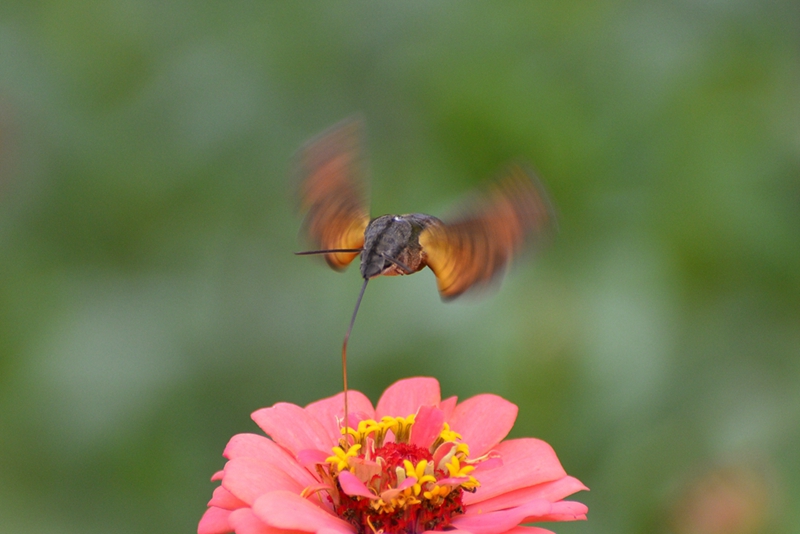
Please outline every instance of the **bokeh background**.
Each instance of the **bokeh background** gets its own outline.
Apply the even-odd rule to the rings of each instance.
[[[0,533],[193,532],[215,485],[208,478],[223,465],[222,451],[231,434],[258,431],[248,414],[280,400],[303,404],[340,391],[339,348],[361,283],[355,268],[338,275],[315,259],[292,256],[303,247],[289,181],[290,157],[306,139],[356,112],[366,118],[373,213],[421,211],[445,216],[461,197],[516,157],[537,166],[559,212],[560,233],[548,248],[518,263],[496,292],[443,304],[431,272],[370,283],[350,344],[350,381],[374,400],[396,378],[436,375],[446,395],[499,394],[520,405],[514,436],[535,435],[553,444],[567,470],[592,489],[575,497],[590,506],[589,522],[551,525],[556,532],[713,534],[800,531],[800,2],[784,1],[385,2],[9,1],[0,4]]]

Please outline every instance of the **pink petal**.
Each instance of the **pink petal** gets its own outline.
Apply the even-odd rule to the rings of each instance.
[[[551,511],[551,502],[541,499],[528,502],[521,506],[515,508],[499,511],[484,513],[467,511],[464,515],[453,519],[452,524],[460,529],[465,529],[475,534],[494,534],[507,531],[517,526],[528,518],[543,516]]]
[[[430,447],[442,431],[444,420],[444,413],[439,409],[432,406],[421,406],[418,411],[411,432],[409,443],[427,449]]]
[[[336,395],[310,404],[306,406],[305,410],[315,417],[325,429],[328,434],[331,443],[337,443],[341,436],[340,429],[340,421],[342,421],[344,416],[344,393],[340,393]],[[348,407],[350,415],[360,413],[365,415],[360,419],[374,419],[375,413],[373,406],[369,399],[359,391],[348,390]]]
[[[353,458],[348,462],[353,471],[352,472],[360,481],[369,481],[376,477],[380,476],[382,469],[381,465],[374,461],[361,458]]]
[[[220,486],[214,489],[212,498],[207,505],[210,507],[215,507],[227,510],[234,510],[238,508],[246,507],[247,503],[239,499],[222,486]]]
[[[219,470],[213,474],[210,480],[215,481],[222,480],[222,478],[224,474],[224,470]]]
[[[257,498],[265,493],[280,490],[292,491],[299,494],[305,485],[292,478],[279,468],[271,464],[252,458],[238,458],[229,461],[225,467],[225,475],[222,482],[223,486],[235,496],[251,506]]]
[[[488,470],[495,469],[502,466],[503,462],[501,458],[497,457],[490,457],[480,462],[476,467],[475,471],[479,472],[483,470]]]
[[[402,483],[398,485],[396,489],[397,489],[401,491],[413,486],[413,485],[417,483],[417,481],[416,477],[407,477]]]
[[[379,400],[376,409],[376,420],[385,416],[404,417],[416,413],[420,406],[438,406],[441,399],[439,384],[435,378],[417,377],[400,380],[388,387]]]
[[[553,531],[539,527],[529,526],[518,526],[502,534],[554,534]]]
[[[332,454],[321,451],[312,449],[310,450],[303,450],[298,452],[297,456],[297,460],[300,465],[307,469],[314,471],[317,464],[324,464],[326,459]]]
[[[350,496],[359,496],[368,498],[375,501],[378,497],[369,490],[366,485],[353,474],[346,470],[340,472],[338,479],[344,493]]]
[[[463,441],[469,445],[471,457],[481,456],[505,438],[513,426],[518,412],[517,406],[499,396],[488,394],[482,394],[468,399],[457,405],[449,421],[451,429],[462,435]]]
[[[406,477],[404,481],[395,488],[390,489],[380,493],[380,498],[387,502],[395,497],[401,493],[406,489],[411,487],[418,482],[416,477]]]
[[[567,476],[552,448],[546,442],[533,438],[521,438],[501,442],[493,449],[500,454],[503,465],[495,469],[481,472],[475,476],[482,485],[476,493],[465,493],[463,500],[467,505],[480,503],[493,497],[519,489],[556,480]]]
[[[198,525],[198,534],[226,534],[234,532],[228,521],[231,511],[213,507],[209,507],[202,517]]]
[[[433,460],[435,468],[440,469],[444,469],[444,466],[440,465],[442,461],[450,452],[456,446],[456,442],[444,442],[436,448],[433,454]]]
[[[278,403],[271,407],[258,410],[251,415],[256,424],[270,436],[276,443],[295,455],[301,450],[308,449],[315,449],[327,451],[337,443],[331,441],[325,428],[311,413],[300,407],[289,403]]]
[[[223,454],[227,459],[235,459],[245,457],[252,457],[277,466],[291,477],[305,484],[311,484],[317,481],[303,466],[284,449],[271,440],[261,435],[244,433],[233,436],[229,442]],[[331,453],[329,452],[324,456],[326,457]]]
[[[274,528],[268,526],[257,517],[255,515],[250,508],[246,508],[235,511],[231,515],[230,522],[232,527],[234,527],[236,534],[277,534]]]
[[[457,404],[457,396],[453,396],[443,400],[439,403],[439,407],[443,412],[445,416],[445,421],[449,421],[455,408]]]
[[[554,503],[576,492],[588,489],[578,480],[569,476],[567,476],[556,480],[507,492],[485,500],[481,501],[477,504],[483,512],[493,511],[518,506],[532,499],[545,499]],[[464,501],[468,501],[465,497]]]
[[[262,496],[253,504],[253,512],[268,525],[281,529],[308,532],[318,532],[324,529],[328,529],[339,534],[352,534],[355,530],[350,524],[327,512],[318,506],[294,493],[283,491],[276,491]]]
[[[553,521],[565,521],[586,520],[586,515],[588,511],[588,507],[581,503],[573,501],[560,501],[553,504],[550,513],[534,518],[529,518],[528,521],[536,521],[540,522]]]

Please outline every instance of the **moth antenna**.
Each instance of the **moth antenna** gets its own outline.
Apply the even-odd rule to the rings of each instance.
[[[296,252],[293,254],[298,255],[313,255],[318,254],[341,253],[355,253],[360,252],[364,249],[360,248],[355,249],[335,249],[319,250]]]
[[[369,279],[365,278],[364,282],[361,288],[352,317],[344,338],[342,352],[343,391],[344,393],[344,421],[345,429],[349,427],[348,415],[349,417],[348,402],[347,366],[346,365],[347,345],[356,317],[359,308]]]

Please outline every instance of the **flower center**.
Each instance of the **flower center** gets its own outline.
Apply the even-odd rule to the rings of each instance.
[[[381,421],[361,420],[357,429],[347,428],[339,446],[332,448],[333,454],[317,467],[337,515],[352,524],[359,534],[392,533],[420,533],[427,530],[441,530],[449,526],[452,518],[463,513],[462,496],[464,491],[474,492],[479,485],[478,481],[470,474],[485,457],[470,461],[468,445],[461,441],[461,436],[439,420],[439,428],[431,430],[431,422],[427,420],[415,428],[416,413],[406,417],[384,417]],[[419,436],[414,436],[414,430],[419,430]]]
[[[413,465],[417,465],[421,460],[432,461],[433,457],[428,449],[424,449],[418,446],[405,443],[388,442],[374,452],[376,457],[380,457],[385,461],[385,465],[387,472],[395,472],[396,468],[400,467],[404,467],[404,462],[409,461]]]

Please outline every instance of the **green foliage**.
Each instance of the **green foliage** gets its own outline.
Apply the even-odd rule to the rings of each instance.
[[[790,532],[800,520],[800,192],[800,59],[798,2],[502,3],[424,2],[75,2],[10,2],[0,7],[0,468],[0,532],[192,532],[206,506],[225,443],[233,433],[257,431],[248,413],[278,401],[307,403],[340,390],[339,349],[361,281],[353,268],[342,276],[292,252],[301,248],[289,177],[292,153],[309,137],[356,111],[367,119],[373,213],[424,211],[444,216],[457,199],[516,157],[530,161],[540,172],[560,215],[560,235],[549,248],[517,264],[496,294],[445,305],[438,300],[432,273],[371,282],[350,344],[351,385],[374,398],[398,377],[431,374],[440,379],[446,396],[495,392],[521,406],[515,436],[534,435],[553,444],[567,470],[593,490],[576,498],[590,505],[589,524],[557,524],[558,533],[688,532],[687,499],[696,499],[714,514],[714,486],[702,482],[722,469],[754,474],[755,484],[728,485],[756,504],[756,519],[732,532]]]

